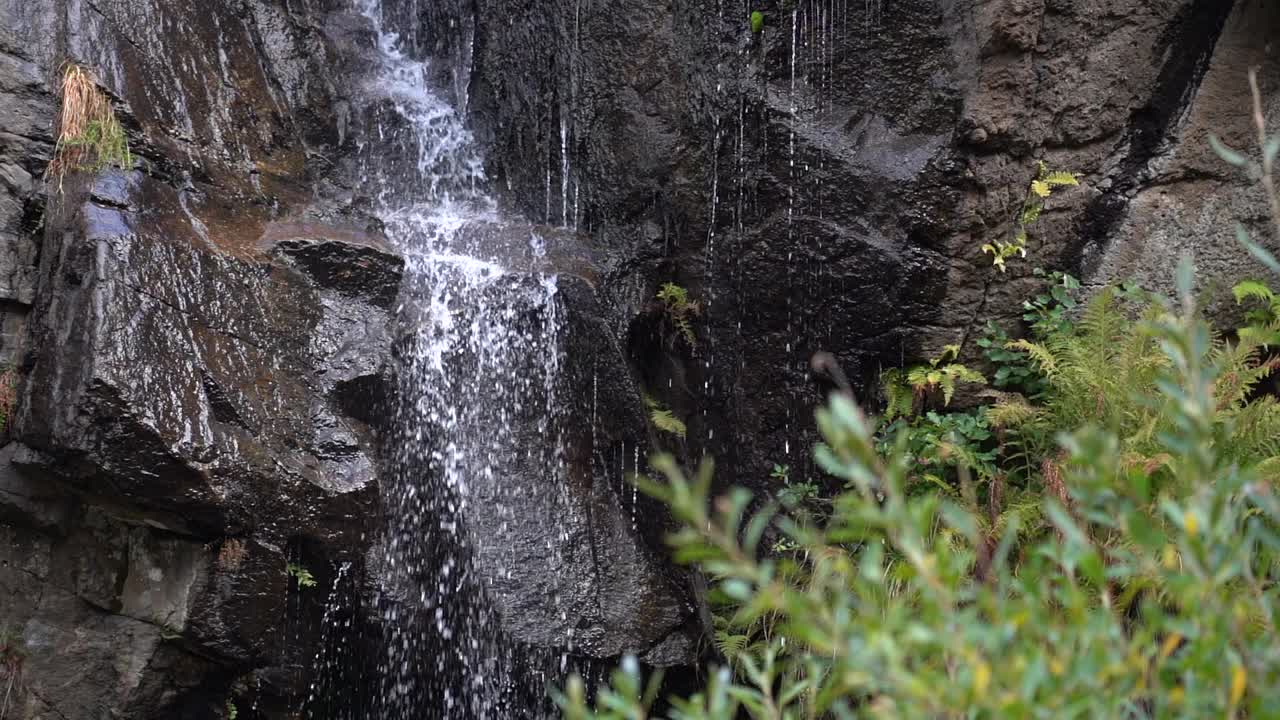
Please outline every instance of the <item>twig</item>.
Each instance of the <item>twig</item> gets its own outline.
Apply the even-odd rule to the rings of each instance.
[[[1277,240],[1280,241],[1280,196],[1277,196],[1273,173],[1274,158],[1267,150],[1268,141],[1266,129],[1266,122],[1262,104],[1262,98],[1257,77],[1257,67],[1249,69],[1249,80],[1251,89],[1254,115],[1254,123],[1258,132],[1259,147],[1262,152],[1262,173],[1261,182],[1268,197]]]

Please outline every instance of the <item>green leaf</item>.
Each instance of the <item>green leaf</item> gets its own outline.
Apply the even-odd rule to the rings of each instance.
[[[1238,167],[1245,167],[1249,164],[1249,160],[1243,155],[1233,150],[1220,141],[1214,134],[1209,134],[1209,143],[1214,152],[1223,160],[1229,164]]]
[[[764,14],[760,11],[753,11],[750,16],[750,22],[752,33],[760,33],[764,28],[764,20],[765,22]]]

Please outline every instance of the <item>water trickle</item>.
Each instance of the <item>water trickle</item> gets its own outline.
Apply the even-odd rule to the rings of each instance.
[[[388,444],[394,462],[383,490],[387,524],[381,560],[383,645],[377,694],[368,717],[401,720],[424,717],[491,718],[538,715],[519,694],[532,678],[550,679],[504,632],[492,601],[520,564],[518,528],[532,515],[552,525],[537,551],[553,557],[559,551],[554,523],[573,514],[566,497],[558,430],[556,386],[561,331],[555,275],[512,271],[510,256],[538,259],[546,250],[535,234],[522,249],[495,242],[503,224],[486,190],[482,162],[460,114],[431,86],[428,62],[412,56],[411,46],[391,26],[380,0],[355,0],[376,31],[378,69],[372,86],[361,169],[389,238],[406,260],[398,317],[404,336],[399,345],[397,418]],[[567,128],[562,128],[562,219],[569,224]],[[547,221],[551,220],[551,163],[547,163]],[[559,597],[556,578],[550,578],[547,596]],[[538,478],[537,488],[519,478]]]

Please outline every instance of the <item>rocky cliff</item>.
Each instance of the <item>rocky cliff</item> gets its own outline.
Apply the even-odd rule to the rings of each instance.
[[[1280,8],[1263,0],[787,0],[546,1],[388,1],[409,52],[437,57],[435,80],[465,112],[486,150],[488,176],[509,216],[560,228],[568,251],[566,357],[568,490],[585,520],[560,542],[572,593],[558,619],[540,599],[546,559],[525,557],[524,572],[492,580],[504,625],[522,641],[561,650],[577,628],[580,654],[601,658],[643,651],[654,664],[688,664],[696,648],[695,598],[661,558],[662,512],[624,496],[622,476],[644,446],[719,457],[721,479],[763,486],[774,462],[807,473],[812,408],[823,390],[807,370],[812,352],[831,351],[865,390],[882,367],[923,359],[954,342],[968,353],[987,320],[1011,325],[1041,266],[1070,269],[1094,285],[1128,277],[1166,284],[1179,251],[1193,250],[1203,275],[1222,287],[1255,270],[1231,238],[1235,221],[1259,225],[1262,205],[1252,189],[1206,149],[1210,131],[1241,148],[1251,145],[1245,70],[1261,65],[1264,94],[1275,98],[1280,76],[1269,40],[1280,27]],[[403,260],[386,244],[361,181],[360,150],[367,144],[369,27],[343,0],[0,1],[0,357],[9,391],[0,469],[0,681],[15,683],[0,713],[20,718],[171,718],[290,717],[309,701],[317,717],[362,717],[380,637],[378,544],[389,458]],[[45,184],[61,64],[69,61],[91,68],[125,124],[137,165]],[[1006,236],[1040,161],[1082,174],[1082,187],[1056,197],[1033,233],[1029,259],[999,274],[980,245]],[[701,302],[693,344],[676,336],[652,297],[669,280]],[[639,395],[650,394],[688,423],[687,443],[645,429]],[[546,527],[519,525],[520,553],[535,552]],[[284,571],[291,563],[314,574],[310,590]],[[334,685],[349,693],[341,702],[314,701]],[[764,12],[764,30],[751,32],[750,11]]]
[[[1246,70],[1260,65],[1264,95],[1272,99],[1280,76],[1269,38],[1280,25],[1276,7],[1260,0],[1170,0],[1110,3],[1072,0],[714,1],[546,3],[535,12],[504,0],[455,5],[475,25],[470,111],[478,133],[488,141],[491,174],[512,189],[508,202],[530,216],[572,224],[615,255],[608,282],[618,304],[632,310],[630,354],[642,382],[690,422],[691,458],[703,449],[720,459],[725,481],[765,484],[773,463],[788,464],[798,476],[809,472],[812,408],[826,390],[808,372],[814,351],[831,351],[867,393],[882,368],[923,361],[953,342],[976,359],[975,341],[989,320],[1014,328],[1022,301],[1040,286],[1033,268],[1065,269],[1093,285],[1131,278],[1168,288],[1180,251],[1190,250],[1221,296],[1237,278],[1259,271],[1231,237],[1237,219],[1257,226],[1264,206],[1255,189],[1207,148],[1211,130],[1235,147],[1254,147]],[[1015,217],[1040,163],[1081,174],[1082,188],[1056,196],[1032,233],[1028,259],[998,273],[980,246],[1013,235]],[[662,343],[643,309],[664,280],[685,285],[706,308],[695,349]],[[764,28],[752,33],[750,12],[763,12]]]

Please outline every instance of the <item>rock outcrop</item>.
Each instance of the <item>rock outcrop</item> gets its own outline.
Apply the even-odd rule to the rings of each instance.
[[[293,717],[305,707],[319,716],[377,712],[388,591],[381,543],[395,409],[398,337],[416,331],[399,316],[404,262],[385,240],[362,176],[370,134],[373,33],[367,20],[346,2],[100,3],[47,2],[0,2],[0,374],[5,443],[0,462],[0,672],[11,686],[0,713],[19,718]],[[624,467],[649,431],[618,341],[620,322],[597,302],[595,264],[573,248],[578,237],[564,234],[532,270],[566,272],[560,296],[563,410],[589,414],[601,388],[599,425],[564,422],[565,489],[534,472],[508,481],[568,497],[578,523],[554,530],[536,515],[473,518],[498,554],[521,561],[502,574],[480,554],[481,581],[506,633],[533,651],[605,659],[630,651],[659,666],[691,662],[695,635],[689,598],[662,556],[637,539],[633,502],[623,499]],[[41,177],[55,150],[52,129],[63,61],[87,66],[110,98],[138,160],[134,168]],[[530,666],[525,690],[540,698],[546,677]],[[530,226],[508,230],[527,248]],[[524,441],[546,444],[533,423]],[[543,596],[553,573],[561,594]],[[409,11],[388,1],[391,15]]]
[[[325,590],[306,591],[284,571],[293,562],[327,589],[340,562],[359,563],[379,524],[377,436],[391,370],[391,318],[403,263],[345,203],[335,159],[343,141],[339,94],[327,68],[346,35],[324,28],[328,10],[315,3],[291,9],[267,1],[216,5],[111,2],[0,3],[0,256],[5,334],[0,354],[22,379],[8,405],[0,487],[0,620],[6,647],[7,718],[218,717],[237,703],[268,713],[295,710],[306,696],[309,663],[316,650]],[[113,101],[139,162],[133,170],[72,174],[46,184],[41,176],[54,150],[52,132],[60,66],[66,60],[88,66]]]
[[[600,660],[635,651],[655,665],[686,665],[696,654],[696,600],[662,556],[663,510],[631,495],[623,480],[655,446],[719,459],[720,479],[764,488],[773,463],[808,476],[812,408],[822,397],[807,364],[816,350],[832,352],[865,394],[882,368],[924,359],[957,342],[969,359],[987,321],[1013,326],[1037,265],[1074,271],[1092,286],[1130,277],[1165,286],[1180,251],[1193,250],[1204,277],[1223,288],[1257,270],[1232,239],[1236,220],[1263,234],[1262,204],[1250,183],[1207,151],[1210,132],[1237,148],[1252,146],[1246,71],[1256,65],[1268,99],[1280,88],[1274,48],[1280,8],[1263,0],[763,0],[747,5],[707,0],[548,2],[385,0],[407,53],[436,56],[433,78],[470,117],[504,210],[563,243],[532,267],[562,271],[562,438],[572,522],[550,539],[532,511],[506,527],[481,514],[475,526],[512,547],[520,562],[481,556],[476,566],[507,632],[524,644]],[[0,484],[0,682],[16,681],[0,714],[20,718],[181,718],[287,716],[305,705],[323,716],[353,716],[378,705],[379,613],[389,605],[378,551],[395,396],[402,261],[383,239],[361,169],[368,118],[392,113],[368,102],[373,31],[348,1],[0,0],[0,406],[7,406]],[[46,184],[60,65],[69,60],[91,68],[124,123],[138,166],[68,177],[60,189]],[[980,246],[1007,236],[1039,161],[1081,174],[1081,188],[1055,196],[1031,235],[1030,258],[999,274]],[[678,335],[654,293],[670,280],[701,304],[692,344]],[[687,442],[647,428],[644,393],[688,423]],[[414,165],[413,136],[394,132],[385,161]],[[543,599],[553,572],[565,595]],[[750,30],[751,10],[764,12],[763,32]],[[519,437],[538,443],[537,423]]]
[[[1256,1],[1167,0],[1100,4],[1073,0],[906,0],[898,2],[764,1],[745,6],[698,0],[650,4],[550,2],[533,14],[506,0],[480,0],[456,7],[475,32],[470,110],[498,184],[511,189],[506,201],[531,216],[575,225],[615,259],[606,282],[618,306],[636,316],[631,351],[644,383],[688,420],[692,458],[705,449],[720,459],[724,480],[764,486],[772,464],[790,464],[794,477],[810,474],[811,414],[822,390],[807,371],[814,351],[832,351],[865,392],[873,393],[880,368],[922,361],[954,342],[976,360],[975,341],[988,321],[1015,326],[1021,302],[1039,286],[1034,267],[1065,268],[1092,285],[1132,277],[1166,287],[1180,250],[1194,249],[1202,274],[1227,289],[1234,279],[1258,271],[1232,239],[1234,221],[1258,225],[1263,206],[1247,181],[1212,155],[1205,140],[1211,130],[1238,147],[1252,147],[1246,70],[1258,64],[1268,98],[1280,75],[1267,39],[1280,25],[1275,9]],[[998,273],[980,246],[1012,235],[1015,217],[1040,162],[1081,174],[1082,188],[1056,196],[1032,233],[1029,258]],[[705,308],[696,349],[661,343],[644,311],[660,282],[684,284]],[[749,12],[764,12],[764,31],[751,33]]]

